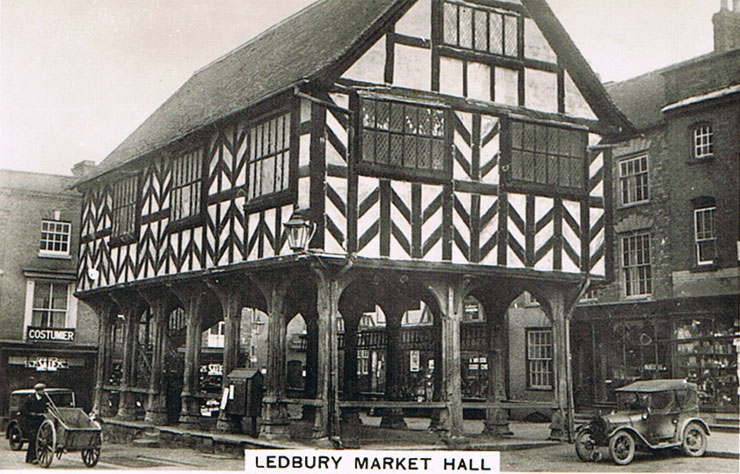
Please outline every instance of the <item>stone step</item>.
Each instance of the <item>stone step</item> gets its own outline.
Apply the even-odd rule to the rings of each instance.
[[[136,446],[143,447],[157,448],[161,445],[158,439],[141,438],[138,438],[133,440],[133,444]]]
[[[133,440],[133,444],[137,446],[146,447],[160,447],[160,431],[156,430],[146,430],[141,433]]]

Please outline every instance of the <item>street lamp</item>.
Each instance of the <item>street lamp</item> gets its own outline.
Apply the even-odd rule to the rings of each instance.
[[[295,209],[289,220],[283,225],[286,227],[288,234],[288,243],[290,248],[295,252],[307,251],[306,250],[316,231],[316,225],[303,215],[303,212],[299,209]]]

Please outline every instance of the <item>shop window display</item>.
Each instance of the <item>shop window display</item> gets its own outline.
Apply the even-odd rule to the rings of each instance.
[[[677,322],[675,328],[676,352],[674,375],[680,378],[684,377],[698,385],[700,390],[700,402],[705,405],[711,405],[718,408],[738,405],[738,396],[737,392],[738,382],[736,349],[733,345],[734,331],[732,326],[716,320],[696,318]]]

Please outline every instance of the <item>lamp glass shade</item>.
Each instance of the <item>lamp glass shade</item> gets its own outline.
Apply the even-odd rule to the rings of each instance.
[[[313,227],[310,221],[304,219],[302,216],[294,214],[289,221],[284,224],[288,233],[288,244],[292,251],[304,251],[307,247],[312,236]]]

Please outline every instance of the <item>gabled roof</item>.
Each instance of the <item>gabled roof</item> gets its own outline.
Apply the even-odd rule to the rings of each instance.
[[[265,31],[241,46],[198,71],[98,165],[95,170],[83,177],[77,184],[88,181],[168,144],[218,120],[251,106],[280,92],[316,78],[343,59],[355,46],[382,26],[385,19],[412,2],[408,0],[320,0]]]
[[[599,117],[608,121],[613,126],[620,127],[623,133],[634,132],[634,127],[626,115],[616,106],[593,70],[545,0],[520,0],[530,14],[537,25],[558,56],[558,60],[563,64],[586,100]]]
[[[399,17],[416,0],[319,0],[197,72],[97,166],[94,170],[80,179],[75,185],[82,184],[184,137],[204,127],[299,85],[314,81],[342,66],[349,66],[354,57],[362,52],[360,46],[369,46],[371,39],[381,34],[385,25]],[[614,126],[631,131],[631,124],[612,102],[601,83],[544,0],[521,0],[567,67],[574,81],[597,114]]]
[[[641,132],[662,124],[664,108],[669,102],[666,75],[686,70],[690,68],[703,68],[709,72],[721,62],[737,64],[737,59],[733,59],[740,55],[740,50],[713,52],[683,61],[619,82],[613,82],[605,84],[606,89],[618,107]],[[674,87],[673,94],[683,98],[693,97],[699,95],[688,93],[695,85],[678,83]],[[708,81],[703,92],[708,94],[724,88],[711,85],[717,81]],[[738,83],[737,75],[735,77],[734,84]],[[733,71],[738,69],[735,64]]]

